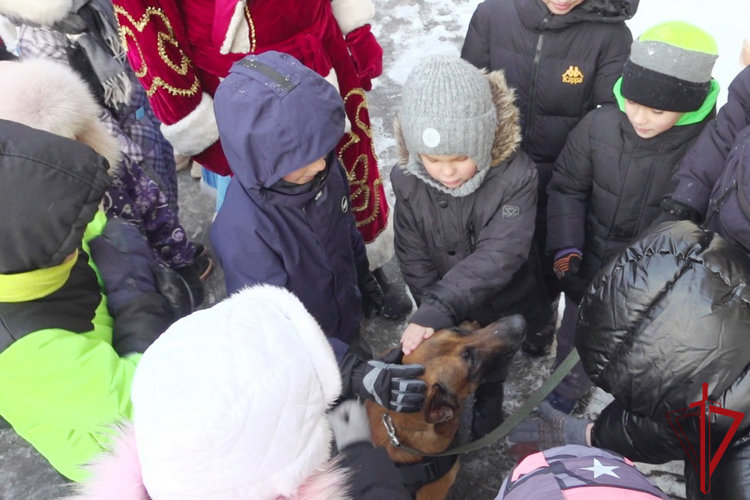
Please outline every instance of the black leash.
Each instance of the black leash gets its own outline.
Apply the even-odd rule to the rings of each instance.
[[[392,419],[388,413],[384,413],[381,419],[389,437],[390,444],[399,449],[418,455],[429,457],[441,457],[460,454],[480,449],[499,440],[504,437],[526,418],[552,391],[573,368],[580,359],[577,349],[574,348],[562,363],[542,385],[529,398],[518,410],[493,431],[476,441],[459,446],[438,454],[425,454],[415,449],[402,444],[396,435],[396,431]]]

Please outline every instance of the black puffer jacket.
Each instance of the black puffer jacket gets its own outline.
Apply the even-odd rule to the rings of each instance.
[[[567,135],[585,115],[599,104],[614,101],[613,86],[622,73],[622,67],[630,52],[632,36],[624,21],[635,14],[640,0],[587,0],[564,16],[553,16],[541,0],[486,0],[477,7],[470,24],[462,51],[462,57],[478,67],[493,70],[503,69],[510,86],[517,90],[517,105],[520,109],[523,135],[522,149],[529,154],[539,168],[540,205],[546,205],[546,188],[555,160],[564,146]]]
[[[534,229],[537,194],[537,174],[533,163],[525,153],[516,150],[520,139],[517,110],[513,104],[513,93],[507,86],[501,71],[489,75],[498,114],[498,124],[492,154],[491,167],[478,189],[469,195],[456,197],[438,190],[402,169],[408,164],[408,152],[397,123],[402,168],[394,168],[390,174],[396,197],[395,212],[395,247],[402,274],[419,306],[411,321],[420,325],[438,329],[456,325],[468,318],[486,324],[508,314],[519,313],[525,315],[530,332],[543,325],[550,313],[536,255],[529,257]]]
[[[583,250],[583,276],[590,280],[598,270],[652,223],[662,213],[659,207],[662,197],[670,190],[670,180],[679,161],[690,148],[710,118],[695,124],[675,127],[651,139],[642,139],[635,132],[626,115],[613,105],[605,105],[586,116],[572,132],[555,166],[553,177],[549,185],[547,251],[551,253],[564,248],[574,247]]]
[[[735,436],[735,442],[743,440],[750,431],[750,293],[750,257],[738,247],[691,222],[684,221],[656,226],[622,252],[597,275],[582,302],[575,341],[586,373],[596,385],[613,395],[616,401],[606,408],[595,427],[595,444],[624,453],[634,460],[658,462],[682,457],[684,452],[666,417],[667,412],[683,409],[702,398],[702,383],[708,383],[708,399],[720,402],[722,407],[746,414]],[[731,418],[712,416],[712,443],[719,446],[731,423]],[[699,418],[680,420],[685,436],[695,446],[699,441]]]

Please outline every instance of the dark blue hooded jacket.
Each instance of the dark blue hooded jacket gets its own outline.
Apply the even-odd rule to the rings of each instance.
[[[738,74],[728,88],[728,100],[718,113],[716,119],[707,125],[695,144],[682,161],[675,176],[677,186],[673,194],[673,199],[694,209],[703,217],[709,212],[716,193],[712,194],[725,169],[730,151],[739,144],[738,137],[741,131],[750,125],[750,66]]]
[[[222,146],[234,175],[227,192],[226,199],[211,229],[211,240],[225,272],[228,293],[259,283],[267,283],[285,287],[295,294],[319,323],[326,335],[347,342],[359,327],[361,315],[361,297],[358,286],[358,272],[367,272],[369,267],[363,242],[350,210],[349,189],[344,171],[333,151],[344,132],[344,107],[340,96],[332,85],[288,55],[275,52],[267,52],[257,56],[249,56],[233,65],[228,75],[216,92],[214,105]],[[279,186],[282,177],[313,162],[326,156],[327,168],[309,184],[292,188]]]

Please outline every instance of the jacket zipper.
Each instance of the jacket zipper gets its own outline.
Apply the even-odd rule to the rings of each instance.
[[[469,242],[470,248],[470,253],[473,253],[476,249],[476,237],[475,230],[473,222],[470,221],[468,227]]]
[[[538,36],[532,70],[530,89],[530,95],[528,111],[523,138],[529,137],[529,129],[532,123],[535,104],[535,95],[538,71],[540,65],[542,45],[543,47],[544,30],[551,20],[553,15],[549,14],[543,19],[539,27],[541,32]]]

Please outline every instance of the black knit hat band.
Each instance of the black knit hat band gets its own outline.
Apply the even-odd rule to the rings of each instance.
[[[624,65],[621,92],[623,97],[639,104],[660,110],[678,112],[690,112],[699,109],[705,100],[711,87],[711,81],[700,83],[691,82],[649,69],[634,63],[629,59]]]

